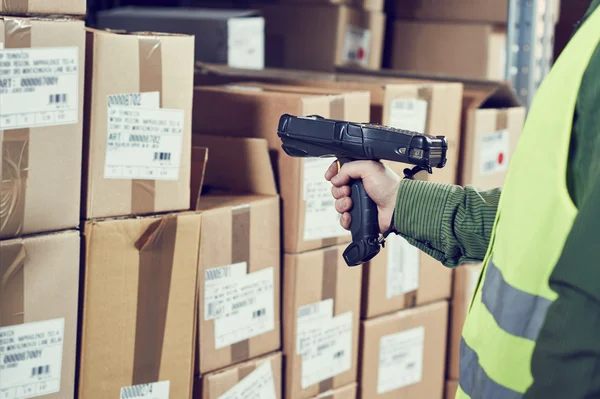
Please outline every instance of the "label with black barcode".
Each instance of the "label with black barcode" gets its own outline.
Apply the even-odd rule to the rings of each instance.
[[[387,254],[386,298],[391,299],[419,289],[420,263],[420,253],[419,249],[413,246],[400,235],[390,234],[386,241],[385,253]]]
[[[31,398],[55,393],[60,391],[64,330],[64,319],[55,319],[41,322],[36,322],[0,328],[0,398],[20,399]]]
[[[377,387],[377,394],[381,395],[413,384],[419,383],[423,377],[423,357],[425,334],[424,326],[420,326],[415,328],[384,336],[380,338],[379,353],[379,363]]]
[[[141,384],[132,386],[122,387],[120,393],[120,399],[169,399],[170,389],[170,381],[160,381],[160,382]]]
[[[493,173],[506,172],[508,168],[509,158],[509,133],[507,129],[503,129],[492,133],[482,134],[480,141],[480,149],[479,153],[480,167],[480,175],[488,175]]]
[[[184,111],[173,109],[157,109],[129,106],[110,106],[108,110],[108,125],[104,178],[109,179],[171,180],[177,180],[179,176],[183,137],[184,123]]]
[[[371,39],[371,34],[370,30],[354,26],[348,26],[345,35],[344,41],[343,60],[345,63],[354,64],[362,66],[368,66],[369,64]]]
[[[0,49],[0,130],[41,127],[46,126],[74,124],[79,121],[79,84],[80,72],[78,47],[61,47],[59,48],[18,48]]]
[[[428,112],[428,102],[420,99],[402,99],[398,98],[392,100],[390,104],[389,121],[386,123],[391,127],[398,129],[406,130],[418,133],[425,133]]]

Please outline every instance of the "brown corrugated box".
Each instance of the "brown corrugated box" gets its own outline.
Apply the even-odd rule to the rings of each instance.
[[[396,235],[389,235],[386,241],[386,245],[374,259],[364,266],[363,273],[363,287],[362,318],[368,319],[385,314],[450,298],[452,281],[452,269],[447,268],[433,258],[414,247],[401,237]]]
[[[482,264],[464,264],[454,270],[454,277],[452,299],[450,306],[450,314],[448,340],[448,355],[447,376],[449,379],[458,380],[459,376],[460,343],[464,324],[473,293],[478,282],[482,267]]]
[[[87,11],[87,5],[86,0],[3,0],[0,4],[0,15],[85,15]]]
[[[472,78],[498,80],[503,80],[505,75],[506,51],[506,27],[482,24],[469,24],[430,22],[417,22],[406,20],[398,20],[394,22],[392,44],[391,68],[395,69],[428,74],[443,74],[463,78]]]
[[[442,398],[444,390],[444,377],[446,346],[446,337],[448,313],[448,303],[444,301],[380,317],[362,322],[362,346],[360,391],[362,398],[390,398],[399,399],[422,398]]]
[[[4,357],[13,354],[21,354],[23,350],[40,351],[39,358],[27,360],[16,363],[20,378],[14,379],[10,369],[0,370],[1,387],[0,396],[10,398],[19,397],[35,392],[39,394],[46,392],[45,398],[54,399],[72,398],[74,394],[77,334],[80,251],[80,236],[78,231],[65,231],[57,233],[0,241],[0,328],[0,351]],[[34,334],[53,341],[55,345],[43,344],[39,341],[25,338]],[[32,370],[40,368],[44,371],[41,375],[31,376]],[[13,344],[23,344],[22,349],[9,347]]]
[[[4,117],[0,126],[15,126],[15,129],[0,130],[0,188],[2,195],[0,206],[0,238],[9,238],[21,235],[79,227],[81,167],[85,38],[84,22],[70,19],[18,18],[0,16],[0,42],[6,50],[31,48],[36,50],[36,61],[53,60],[63,61],[59,68],[51,68],[53,72],[40,75],[18,75],[12,80],[22,82],[21,77],[59,77],[54,86],[30,88],[34,95],[44,96],[38,104],[25,94],[18,95],[20,104],[15,111],[20,116]],[[50,94],[63,94],[70,97],[62,105],[48,106],[46,100]],[[64,62],[72,61],[78,63],[68,65],[77,68],[71,73],[57,71],[64,67]],[[40,54],[42,48],[60,48],[55,58],[50,58],[56,53]],[[4,90],[1,95],[6,96],[7,106],[17,104],[16,100],[9,100],[8,94]],[[50,118],[50,125],[39,126],[40,118]],[[58,117],[69,122],[65,124],[55,123]],[[28,106],[32,107],[32,114],[23,114]],[[13,68],[6,68],[2,72],[12,72]],[[60,93],[52,92],[56,88]]]
[[[229,367],[225,369],[213,372],[205,375],[195,381],[195,386],[194,399],[219,399],[223,398],[232,399],[236,399],[240,397],[273,397],[277,399],[282,399],[282,357],[281,352],[276,352]],[[270,395],[274,392],[274,396]]]
[[[335,389],[322,393],[316,396],[311,399],[357,399],[357,384],[353,383],[343,387]]]
[[[282,198],[283,248],[285,252],[294,253],[349,242],[350,234],[339,227],[338,215],[333,206],[329,183],[325,180],[324,175],[332,159],[314,159],[308,160],[287,156],[281,148],[281,142],[277,135],[277,127],[281,115],[286,113],[302,116],[318,114],[325,117],[361,122],[369,119],[369,100],[370,96],[368,92],[347,92],[339,90],[263,84],[242,85],[237,82],[235,87],[230,86],[210,87],[197,87],[195,91],[194,104],[194,134],[201,134],[265,138],[268,142],[279,186],[279,192]],[[323,201],[331,201],[330,206],[323,207],[321,212],[315,212],[306,217],[306,202],[303,183],[316,185],[319,193]],[[230,117],[231,110],[235,110],[236,118]],[[307,219],[310,225],[305,226]]]
[[[197,265],[201,218],[200,214],[189,213],[137,218],[125,218],[86,222],[84,231],[85,239],[85,275],[84,308],[81,341],[81,360],[79,386],[79,398],[100,399],[119,396],[122,392],[137,391],[139,384],[154,384],[154,392],[162,391],[174,398],[189,398],[192,391],[195,325],[195,317],[197,302]]]
[[[385,25],[385,13],[362,11],[353,7],[330,5],[285,5],[263,5],[259,6],[265,17],[266,53],[266,66],[323,71],[333,71],[337,65],[356,65],[365,68],[377,69],[381,67]]]
[[[286,398],[291,399],[311,398],[319,394],[350,384],[357,381],[360,306],[361,266],[348,267],[341,256],[345,246],[336,246],[294,255],[284,254],[283,302],[285,378]]]
[[[87,37],[86,104],[84,132],[84,165],[83,206],[84,218],[88,219],[127,215],[143,215],[158,212],[187,209],[190,197],[191,113],[193,90],[194,36],[149,33],[137,34],[126,34],[88,29]],[[173,129],[169,134],[149,136],[146,129],[158,130],[158,126],[167,117],[169,122]],[[129,131],[127,125],[118,126],[118,118],[154,121],[142,126],[133,122]],[[115,114],[116,105],[127,105],[126,110]],[[147,141],[152,138],[160,138],[160,145]],[[115,126],[115,133],[107,134],[108,126]],[[111,158],[107,158],[107,149],[118,148],[111,151]],[[122,144],[129,146],[124,154]],[[110,140],[120,146],[108,145]],[[111,124],[107,121],[111,113]],[[130,134],[137,130],[141,134]],[[180,160],[176,155],[180,150]],[[133,147],[137,153],[131,153]]]
[[[455,399],[455,397],[458,387],[458,381],[452,380],[448,380],[446,381],[445,394],[445,399]]]
[[[277,193],[266,140],[233,138],[210,136],[194,136],[194,151],[197,146],[208,148],[208,160],[203,185],[205,191],[197,201],[196,209],[202,213],[201,239],[199,257],[199,291],[200,305],[198,317],[198,350],[196,373],[203,374],[277,350],[281,348],[280,293],[281,254],[280,249],[279,197]],[[215,298],[215,283],[229,271],[232,279],[225,282],[230,285],[234,278],[237,289],[229,287],[228,298],[240,294],[227,302],[221,302]],[[237,314],[231,315],[226,307],[234,301],[238,304],[251,303],[237,308]],[[193,177],[199,168],[193,167]],[[217,313],[216,309],[223,307],[223,312]]]

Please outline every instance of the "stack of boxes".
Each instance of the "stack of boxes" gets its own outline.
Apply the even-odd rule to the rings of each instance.
[[[76,230],[79,226],[79,201],[81,173],[85,39],[84,22],[58,15],[62,14],[81,15],[87,11],[84,0],[67,0],[59,3],[35,0],[25,1],[5,1],[0,4],[0,277],[0,352],[3,360],[0,364],[0,397],[28,397],[44,395],[50,398],[65,398],[74,396],[76,373],[80,236]]]

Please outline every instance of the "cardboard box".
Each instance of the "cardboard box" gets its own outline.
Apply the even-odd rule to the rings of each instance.
[[[483,190],[499,187],[503,185],[511,158],[515,150],[525,122],[526,110],[519,102],[514,93],[508,86],[498,84],[494,85],[478,85],[472,84],[465,86],[463,105],[463,125],[461,152],[462,174],[460,181],[461,185],[471,184]]]
[[[298,6],[308,6],[317,4],[326,5],[328,4],[333,5],[344,5],[364,10],[370,11],[383,12],[385,0],[274,0],[278,3],[285,4],[294,4]]]
[[[193,64],[194,40],[192,36],[164,34],[120,34],[106,31],[88,30],[87,36],[86,103],[86,119],[84,129],[84,165],[83,206],[84,218],[88,219],[128,215],[140,215],[177,210],[188,209],[190,193],[191,112],[193,91]],[[167,135],[158,131],[165,126],[169,126]]]
[[[85,15],[87,11],[87,4],[86,0],[5,0],[0,3],[0,15],[80,15]]]
[[[78,231],[64,231],[57,233],[31,236],[24,238],[0,241],[0,328],[0,350],[5,364],[11,361],[6,359],[12,355],[18,357],[25,354],[25,349],[35,355],[26,360],[13,361],[11,366],[0,371],[0,396],[8,398],[22,397],[34,392],[50,399],[72,398],[75,392],[75,379],[78,314],[80,237]],[[42,338],[49,340],[49,344],[44,343]]]
[[[287,113],[303,116],[317,114],[321,116],[353,121],[362,121],[369,120],[369,92],[348,92],[330,89],[325,89],[263,84],[256,83],[250,86],[244,85],[213,87],[197,87],[195,91],[194,104],[194,134],[202,134],[265,138],[272,153],[282,201],[283,217],[283,248],[285,252],[295,253],[329,246],[347,242],[351,239],[349,232],[341,228],[333,203],[330,185],[323,176],[334,159],[306,159],[290,157],[283,152],[276,130],[281,115]],[[308,184],[314,188],[312,197],[305,197],[303,193]],[[326,200],[330,205],[320,206]],[[230,115],[235,109],[235,118]]]
[[[385,314],[450,298],[452,283],[452,269],[445,267],[433,258],[412,246],[402,237],[395,235],[389,235],[386,241],[386,245],[376,257],[363,266],[363,287],[362,318],[368,319]]]
[[[202,222],[199,258],[199,291],[200,305],[198,317],[198,352],[196,368],[197,373],[203,374],[277,350],[281,347],[280,328],[280,270],[281,266],[279,198],[277,194],[266,141],[259,139],[241,139],[205,136],[195,136],[193,145],[208,148],[208,160],[203,185],[208,192],[200,196],[196,208],[202,212]],[[194,166],[194,174],[200,169]]]
[[[102,11],[97,14],[97,23],[99,28],[121,29],[133,32],[154,31],[195,35],[195,60],[200,61],[226,64],[233,67],[260,69],[264,68],[264,45],[265,39],[264,32],[265,22],[259,11],[251,10],[219,10],[188,8],[145,7],[133,7],[129,6]]]
[[[278,399],[282,399],[282,357],[281,352],[274,353],[232,366],[228,368],[207,374],[196,380],[194,399],[211,399],[230,398],[234,399],[242,397],[266,397]]]
[[[0,148],[0,189],[2,196],[0,203],[0,238],[4,239],[22,235],[79,227],[82,132],[83,120],[83,100],[85,32],[84,22],[69,19],[17,18],[0,16],[0,52]],[[32,62],[49,63],[43,72],[37,72],[32,68],[25,72],[19,65],[33,66]],[[43,85],[36,85],[37,80],[44,81]]]
[[[443,396],[445,379],[444,374],[446,347],[446,336],[448,316],[448,302],[440,302],[403,311],[362,322],[362,369],[360,385],[361,398],[439,398]]]
[[[455,399],[455,396],[458,389],[458,381],[453,380],[449,380],[447,381],[446,382],[445,395],[445,399]]]
[[[442,74],[455,77],[497,80],[503,80],[505,76],[506,52],[506,27],[482,24],[470,24],[427,22],[417,22],[405,20],[396,20],[393,26],[392,51],[391,68],[427,74]]]
[[[330,390],[312,398],[313,399],[357,399],[357,384],[353,383],[343,387],[335,389]]]
[[[81,336],[81,361],[79,383],[79,397],[90,399],[102,399],[140,391],[140,384],[152,384],[154,393],[177,398],[189,398],[192,392],[195,322],[197,299],[198,250],[201,218],[200,214],[189,213],[139,218],[126,218],[86,222],[84,230],[85,240],[85,282],[83,322]]]
[[[325,392],[356,382],[357,378],[360,307],[361,266],[348,267],[341,256],[345,246],[335,246],[329,248],[292,255],[284,254],[284,286],[283,293],[284,343],[283,350],[285,361],[286,398],[293,399],[311,398]]]
[[[385,24],[385,15],[381,12],[368,12],[346,6],[301,4],[303,5],[268,5],[260,6],[266,21],[266,65],[270,67],[281,67],[310,70],[333,71],[337,65],[355,65],[360,67],[377,69],[381,67]]]
[[[460,344],[463,327],[474,291],[478,283],[482,268],[482,264],[464,264],[454,270],[454,276],[452,300],[450,307],[450,315],[448,341],[448,355],[447,376],[449,379],[458,380],[459,376]]]

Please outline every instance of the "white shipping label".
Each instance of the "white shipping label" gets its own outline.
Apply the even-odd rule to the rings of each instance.
[[[492,133],[482,135],[480,145],[480,175],[486,175],[501,172],[506,172],[508,168],[509,159],[509,133],[507,129],[503,129]]]
[[[107,106],[109,107],[132,107],[151,108],[153,109],[160,108],[160,92],[156,91],[155,92],[133,93],[126,93],[109,95]]]
[[[225,311],[214,320],[215,348],[220,349],[233,344],[274,330],[275,326],[274,285],[274,267],[269,267],[246,275],[242,278],[235,280],[235,284],[228,284],[228,290],[222,293],[225,299]]]
[[[334,300],[330,298],[322,301],[299,307],[297,311],[296,352],[297,355],[303,355],[310,352],[313,342],[313,336],[317,335],[322,326],[326,323],[333,317],[334,305]]]
[[[302,356],[302,363],[301,388],[305,389],[310,386],[318,383],[350,370],[352,365],[352,343],[353,323],[352,312],[347,312],[334,317],[323,323],[320,329],[311,337],[311,343],[308,350]]]
[[[379,364],[378,372],[377,391],[379,395],[417,383],[422,380],[423,368],[424,330],[423,326],[385,336],[380,339]]]
[[[169,399],[170,387],[170,381],[162,381],[160,382],[144,384],[126,387],[122,387],[120,393],[120,399]]]
[[[184,121],[184,111],[172,109],[156,109],[136,107],[115,107],[108,107],[108,134],[105,163],[104,178],[109,179],[171,180],[178,180],[182,148]]]
[[[387,276],[386,280],[387,292],[387,299],[403,295],[409,292],[417,290],[419,286],[420,260],[420,251],[399,235],[391,234],[386,240],[387,266]]]
[[[428,105],[427,101],[419,99],[393,99],[390,105],[390,113],[389,126],[394,128],[412,131],[419,133],[425,133],[427,118]]]
[[[78,123],[79,107],[79,47],[64,47],[62,48],[40,48],[0,49],[0,130],[71,124]]]
[[[231,306],[231,297],[230,293],[236,290],[239,284],[239,281],[245,277],[247,273],[247,262],[241,262],[235,264],[218,267],[205,270],[204,313],[204,320],[213,320],[226,314],[226,309]]]
[[[303,239],[306,241],[348,236],[351,233],[342,228],[340,224],[340,215],[336,210],[334,204],[335,200],[331,193],[332,184],[325,179],[325,174],[330,165],[334,162],[335,158],[305,158],[303,170],[303,190],[305,205],[305,214]]]
[[[30,323],[0,328],[0,399],[18,399],[31,398],[55,393],[60,391],[64,332],[64,319],[55,319],[46,321]]]
[[[265,60],[265,23],[264,18],[258,16],[250,18],[233,18],[228,20],[228,46],[227,53],[228,57],[227,62],[229,67],[247,69],[263,69]]]
[[[352,26],[349,26],[346,32],[344,41],[343,60],[346,63],[356,64],[365,67],[369,65],[371,38],[371,34],[370,30]]]
[[[277,399],[276,391],[272,369],[270,360],[265,362],[224,394],[218,397],[218,399]]]

